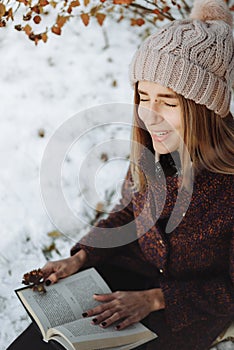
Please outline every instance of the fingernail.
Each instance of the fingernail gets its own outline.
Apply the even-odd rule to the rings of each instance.
[[[87,317],[89,315],[87,314],[89,313],[86,312],[82,313],[83,318],[84,317]]]
[[[95,318],[91,320],[95,323],[97,322],[97,319]]]
[[[51,282],[48,278],[45,282],[46,286],[48,286],[52,283]]]
[[[97,296],[101,294],[95,293],[94,294],[94,295],[98,295]]]
[[[120,325],[118,325],[114,328],[118,330],[119,328],[120,330]]]
[[[107,324],[105,321],[101,323],[102,326],[106,326]]]

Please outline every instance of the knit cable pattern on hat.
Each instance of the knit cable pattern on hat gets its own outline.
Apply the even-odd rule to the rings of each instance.
[[[130,66],[130,80],[133,85],[136,81],[145,80],[155,82],[171,89],[177,93],[202,105],[205,105],[223,118],[230,112],[231,91],[234,80],[234,42],[231,26],[221,20],[216,20],[204,22],[196,19],[190,19],[188,20],[178,20],[164,26],[157,32],[146,39],[134,56]]]

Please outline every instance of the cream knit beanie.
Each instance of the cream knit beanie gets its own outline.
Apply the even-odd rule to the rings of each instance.
[[[233,18],[231,13],[223,0],[196,0],[189,20],[176,20],[164,26],[154,34],[148,37],[138,50],[135,55],[130,65],[130,80],[133,85],[138,81],[143,80],[155,82],[171,89],[187,98],[196,102],[197,104],[206,105],[208,109],[212,110],[223,118],[229,113],[232,87],[234,84],[234,43],[232,31]]]

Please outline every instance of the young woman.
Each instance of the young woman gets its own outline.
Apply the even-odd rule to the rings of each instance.
[[[234,165],[233,118],[230,112],[231,89],[234,82],[234,45],[232,33],[232,17],[225,3],[221,0],[195,1],[191,18],[170,23],[148,38],[137,51],[130,66],[130,78],[135,90],[135,105],[132,138],[131,163],[122,190],[121,204],[104,220],[99,221],[90,233],[72,248],[70,258],[48,263],[42,268],[48,285],[87,267],[95,266],[113,289],[113,293],[105,295],[94,295],[95,299],[102,302],[99,307],[84,311],[83,317],[93,316],[93,324],[105,328],[117,321],[117,332],[140,320],[158,334],[158,338],[140,347],[149,350],[204,350],[209,348],[215,340],[234,320],[234,256],[233,207],[234,189],[233,181]],[[31,325],[8,349],[13,350],[30,347],[35,350],[51,349],[52,345],[41,342],[39,333]]]

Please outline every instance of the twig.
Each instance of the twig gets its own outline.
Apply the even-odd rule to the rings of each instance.
[[[105,50],[110,47],[109,42],[109,40],[106,29],[103,27],[102,26],[102,31],[104,39],[105,45],[103,48],[103,50]]]
[[[190,13],[190,9],[191,11],[190,7],[185,0],[181,0],[184,5],[184,8],[187,13]]]
[[[146,11],[144,12],[148,12],[153,13],[153,10],[151,9],[146,8],[138,4],[131,3],[133,4],[129,5],[129,9],[131,7],[135,7],[141,9]],[[160,12],[161,15],[167,19],[171,20],[175,20],[175,19],[170,13],[170,15],[167,13],[163,13],[162,9],[155,5]]]

